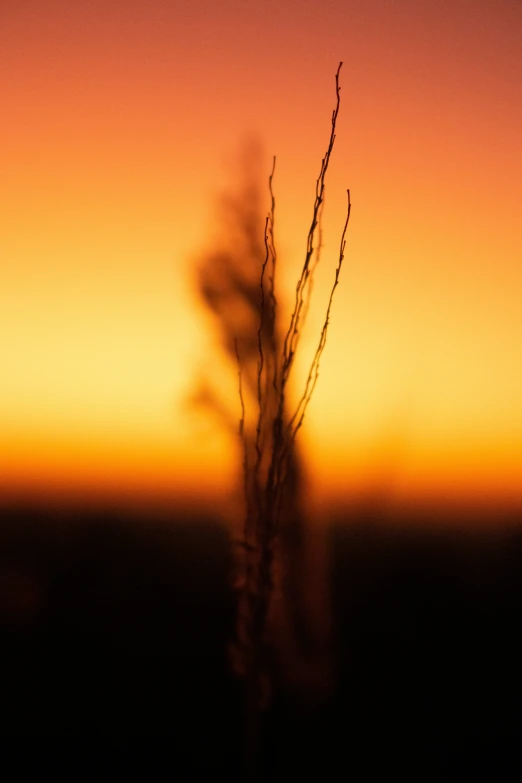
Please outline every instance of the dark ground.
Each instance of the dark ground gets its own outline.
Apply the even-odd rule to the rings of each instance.
[[[227,582],[230,554],[226,532],[210,519],[177,518],[174,525],[158,519],[107,512],[3,507],[0,528],[0,727],[4,748],[17,751],[21,763],[37,761],[43,773],[46,764],[63,766],[71,753],[72,771],[94,764],[100,750],[111,752],[113,768],[104,763],[96,778],[123,777],[142,768],[138,778],[150,780],[151,759],[163,768],[168,780],[239,780],[241,713],[238,685],[229,673],[225,648],[233,632],[233,606]],[[332,524],[330,539],[332,594],[335,617],[336,690],[331,704],[308,711],[287,696],[279,695],[268,725],[267,780],[382,780],[394,777],[422,781],[522,780],[522,524],[491,531],[468,524],[467,532],[452,532],[429,518],[382,523],[376,511]]]

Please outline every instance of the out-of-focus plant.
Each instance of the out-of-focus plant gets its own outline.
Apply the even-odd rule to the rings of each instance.
[[[308,615],[303,557],[306,544],[305,514],[302,505],[302,460],[296,439],[318,379],[321,360],[326,342],[333,298],[339,279],[345,252],[345,237],[351,210],[349,190],[346,217],[340,240],[338,260],[322,327],[306,380],[293,408],[289,396],[290,381],[312,295],[314,274],[321,257],[321,224],[325,193],[325,181],[334,145],[340,102],[340,64],[335,77],[336,98],[328,146],[317,178],[311,224],[307,236],[305,258],[296,287],[292,313],[286,329],[276,291],[277,254],[274,233],[276,207],[273,187],[275,158],[268,182],[270,203],[263,230],[262,198],[258,183],[259,156],[252,148],[244,161],[245,180],[239,194],[222,199],[225,245],[207,252],[198,268],[198,288],[207,306],[216,317],[224,349],[236,365],[240,408],[238,434],[242,451],[244,506],[243,527],[234,542],[236,550],[234,584],[237,596],[237,631],[231,654],[234,668],[244,679],[247,774],[250,780],[256,778],[263,711],[270,701],[278,651],[298,664],[298,656],[313,657],[322,643]],[[209,385],[201,390],[200,399],[231,421],[218,389]]]

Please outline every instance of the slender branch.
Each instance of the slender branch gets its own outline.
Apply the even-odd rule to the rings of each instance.
[[[326,342],[332,304],[335,291],[337,287],[344,257],[346,243],[345,238],[351,212],[351,206],[350,191],[347,190],[348,203],[346,217],[341,238],[338,264],[335,273],[334,282],[331,289],[324,323],[322,328],[318,346],[311,365],[305,386],[304,392],[295,412],[290,420],[289,427],[290,433],[298,416],[299,416],[298,423],[293,432],[292,437],[293,441],[298,430],[301,427],[305,412],[315,388],[318,378],[321,358]]]
[[[313,262],[310,267],[310,272],[308,284],[308,295],[304,301],[304,305],[301,320],[301,334],[303,331],[308,315],[309,309],[313,294],[314,278],[316,269],[319,264],[323,247],[323,229],[322,220],[325,202],[325,196],[323,196],[318,214],[318,220],[317,224],[318,230],[318,242]]]
[[[274,367],[272,380],[274,392],[278,397],[279,368],[278,363],[279,361],[276,328],[277,318],[277,301],[275,293],[275,282],[277,263],[277,254],[274,235],[275,217],[275,197],[273,189],[273,180],[275,172],[276,162],[276,158],[274,155],[272,170],[270,174],[268,182],[270,198],[270,205],[268,231],[268,236],[264,236],[269,245],[272,262],[272,271],[270,277],[270,285],[271,315],[270,344]]]
[[[258,414],[256,428],[255,448],[256,452],[256,458],[254,470],[254,481],[257,492],[258,510],[260,511],[262,504],[262,496],[260,490],[260,472],[262,464],[263,452],[263,429],[264,417],[266,406],[266,401],[263,391],[262,384],[264,365],[263,331],[265,323],[265,275],[270,255],[270,251],[267,238],[270,216],[267,216],[265,223],[265,258],[262,266],[260,278],[260,304],[259,325],[257,335],[258,358],[257,379],[257,392]]]
[[[246,507],[246,513],[245,528],[243,532],[244,540],[243,542],[246,546],[248,541],[247,520],[251,518],[251,494],[249,490],[249,468],[248,445],[247,437],[245,431],[245,405],[243,391],[241,361],[238,346],[237,338],[234,338],[234,347],[238,370],[238,389],[241,411],[238,434],[243,448],[243,482]]]
[[[299,323],[304,302],[304,294],[310,274],[309,266],[314,250],[314,241],[315,233],[318,223],[320,210],[324,197],[325,179],[336,136],[335,131],[340,105],[340,92],[339,77],[342,64],[342,60],[338,67],[335,78],[336,86],[336,105],[332,115],[330,139],[325,156],[322,160],[320,171],[316,184],[316,191],[311,225],[308,233],[305,259],[301,274],[296,287],[295,307],[291,317],[289,328],[284,341],[283,358],[283,373],[282,384],[285,385],[294,359],[299,339]]]

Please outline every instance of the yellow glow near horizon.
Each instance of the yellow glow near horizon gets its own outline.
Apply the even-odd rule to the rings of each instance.
[[[222,492],[230,485],[236,464],[235,449],[224,435],[190,417],[185,403],[201,365],[218,362],[216,343],[190,282],[192,261],[209,241],[213,198],[229,185],[227,159],[246,131],[259,130],[268,155],[276,151],[277,240],[281,258],[281,283],[289,303],[305,244],[318,165],[324,152],[333,101],[333,78],[338,61],[349,55],[342,73],[342,106],[327,193],[324,255],[300,373],[313,346],[335,264],[348,186],[354,203],[343,276],[337,291],[320,379],[303,434],[311,485],[322,497],[339,496],[381,480],[383,471],[392,473],[394,490],[400,496],[496,497],[499,502],[522,501],[522,323],[521,146],[522,108],[517,94],[521,78],[522,10],[479,3],[456,3],[449,20],[437,15],[427,0],[409,17],[374,0],[362,11],[349,2],[319,10],[300,7],[301,28],[294,26],[295,2],[287,0],[267,14],[263,4],[226,1],[220,13],[195,0],[190,13],[176,13],[161,2],[93,3],[88,15],[81,2],[51,2],[33,11],[23,5],[4,12],[0,72],[2,175],[0,194],[0,491],[167,496]],[[222,381],[234,396],[234,377]]]

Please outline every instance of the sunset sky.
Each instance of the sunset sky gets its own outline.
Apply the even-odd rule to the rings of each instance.
[[[522,3],[518,0],[52,0],[3,0],[0,6],[0,492],[22,496],[98,496],[199,499],[229,492],[238,464],[234,443],[186,403],[200,371],[219,362],[217,343],[193,286],[193,266],[213,235],[216,196],[234,182],[233,162],[245,137],[255,134],[263,144],[268,178],[272,154],[278,156],[275,183],[281,294],[290,297],[304,254],[317,174],[328,141],[337,65],[343,59],[341,104],[336,144],[327,181],[324,252],[306,348],[314,344],[335,267],[349,186],[353,205],[342,280],[336,295],[320,379],[302,435],[312,495],[348,500],[351,493],[381,488],[394,497],[522,502]],[[236,389],[231,366],[223,365],[223,389]]]

